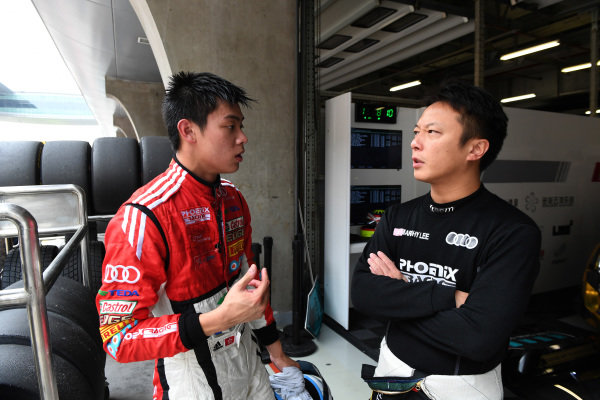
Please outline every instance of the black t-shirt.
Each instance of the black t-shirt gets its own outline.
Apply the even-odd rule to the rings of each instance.
[[[405,203],[391,206],[380,220],[374,235],[367,244],[356,266],[351,285],[351,296],[354,307],[361,312],[390,321],[386,337],[389,348],[398,357],[412,367],[429,374],[477,374],[489,371],[501,361],[507,346],[510,334],[526,307],[533,284],[538,272],[541,241],[540,230],[531,218],[482,187],[466,198],[448,204],[435,204],[428,194]],[[367,263],[369,254],[381,251],[394,261],[409,282],[372,274]],[[455,305],[455,290],[469,292],[467,302],[458,309]]]

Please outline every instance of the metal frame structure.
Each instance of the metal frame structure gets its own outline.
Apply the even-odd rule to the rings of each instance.
[[[82,275],[84,286],[90,288],[90,273],[88,261],[87,214],[85,193],[78,185],[45,185],[0,187],[0,238],[5,238],[18,236],[22,263],[24,288],[18,289],[7,289],[0,291],[0,310],[5,306],[23,304],[27,305],[32,347],[41,398],[45,400],[59,400],[58,391],[53,366],[49,327],[45,296],[52,286],[63,268],[64,263],[79,243],[81,250]],[[41,269],[39,240],[40,236],[55,236],[75,232],[42,275]]]

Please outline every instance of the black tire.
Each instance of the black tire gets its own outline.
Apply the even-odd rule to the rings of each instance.
[[[48,317],[52,354],[66,360],[82,374],[95,395],[93,399],[103,399],[105,381],[104,376],[105,354],[79,325],[67,318],[52,312],[48,312]],[[31,338],[28,318],[26,309],[11,309],[0,312],[0,345],[11,344],[30,345]]]
[[[114,215],[122,203],[141,185],[140,162],[140,158],[138,142],[134,139],[128,138],[106,138],[97,138],[92,145],[91,174],[93,206],[93,215]]]
[[[15,344],[2,344],[0,348],[0,398],[15,400],[38,400],[43,397],[40,395],[32,349],[29,345]],[[61,400],[99,399],[87,381],[84,375],[66,360],[57,355],[53,355],[53,369],[56,377],[58,394]]]
[[[12,284],[22,279],[22,268],[19,247],[12,249],[7,253],[1,273],[0,282],[0,288],[3,289]],[[42,271],[47,268],[58,253],[58,247],[51,245],[40,246],[40,258],[42,269]]]
[[[105,254],[104,242],[94,241],[90,241],[89,244],[88,261],[90,269],[90,289],[94,294],[99,290],[102,283],[102,264]],[[81,250],[79,246],[73,252],[67,261],[61,273],[62,276],[72,279],[83,284],[81,257]]]
[[[86,194],[86,205],[89,209],[92,202],[90,173],[91,147],[89,143],[85,141],[64,141],[52,141],[46,142],[43,148],[41,156],[40,172],[41,184],[47,185],[54,184],[74,184],[80,186]]]
[[[67,318],[84,329],[89,336],[93,339],[100,351],[102,351],[102,344],[99,329],[99,321],[95,303],[95,294],[81,284],[70,279],[59,276],[46,296],[46,304],[47,310],[63,316]],[[23,281],[18,281],[8,287],[8,289],[19,288],[23,288]],[[25,308],[25,305],[14,305],[10,308]]]
[[[142,180],[142,184],[146,184],[158,175],[166,170],[173,156],[170,141],[167,136],[146,136],[141,138],[139,143],[140,149],[141,164]]]
[[[0,143],[0,186],[12,186],[35,185],[40,184],[40,158],[43,145],[42,142],[34,141],[8,141]]]

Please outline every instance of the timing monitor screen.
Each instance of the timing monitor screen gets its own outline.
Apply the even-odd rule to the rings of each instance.
[[[386,209],[392,204],[401,202],[401,185],[373,185],[371,186],[351,186],[350,217],[350,221],[351,225],[362,225],[368,222],[367,214],[378,209]]]
[[[367,129],[365,128],[352,128],[351,133],[351,168],[362,169],[400,169],[402,165],[402,131],[398,130]]]

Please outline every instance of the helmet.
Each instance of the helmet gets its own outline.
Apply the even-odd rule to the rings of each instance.
[[[367,224],[361,227],[360,236],[362,237],[369,238],[373,236],[376,226],[379,222],[382,216],[386,211],[382,209],[377,209],[367,214],[367,220],[368,220]]]
[[[327,384],[315,365],[309,362],[301,360],[298,360],[299,365],[304,377],[304,381],[305,389],[313,400],[334,400]],[[275,398],[278,400],[282,400],[282,397],[275,393]]]

